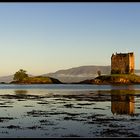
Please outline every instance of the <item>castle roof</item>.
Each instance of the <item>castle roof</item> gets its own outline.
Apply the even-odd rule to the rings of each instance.
[[[113,53],[112,56],[114,55],[123,56],[125,56],[129,54],[131,55],[135,54],[133,52],[125,53],[117,53],[116,51],[116,54]]]

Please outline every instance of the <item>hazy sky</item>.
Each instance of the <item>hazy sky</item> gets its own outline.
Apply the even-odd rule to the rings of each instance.
[[[120,52],[125,53],[130,52],[134,52],[135,56],[135,68],[140,69],[140,3],[96,3],[95,2],[89,3],[49,3],[0,3],[0,75],[1,76],[13,74],[21,68],[27,70],[27,73],[37,75],[44,74],[50,72],[54,72],[61,69],[66,69],[86,65],[111,65],[111,57],[112,53]]]

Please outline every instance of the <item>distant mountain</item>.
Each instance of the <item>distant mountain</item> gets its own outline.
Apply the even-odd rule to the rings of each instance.
[[[74,82],[78,82],[89,79],[92,79],[98,76],[97,71],[99,70],[101,71],[101,75],[108,74],[110,74],[111,68],[111,66],[100,66],[92,65],[90,66],[84,66],[76,67],[68,69],[63,70],[59,70],[53,73],[49,73],[40,75],[41,76],[47,76],[58,79],[59,80],[62,82],[69,83]],[[8,83],[12,81],[13,79],[13,75],[8,75],[10,76],[4,76],[0,77],[0,82],[4,82]],[[135,70],[135,74],[140,75],[140,70]]]
[[[140,70],[136,69],[135,72],[135,74],[140,75]]]
[[[10,75],[8,76],[4,76],[0,77],[0,82],[3,82],[8,83],[12,81],[14,76],[15,75]]]
[[[97,71],[101,71],[101,74],[109,74],[111,69],[111,67],[109,66],[79,66],[81,67],[76,67],[64,70],[61,70],[57,71],[54,73],[43,74],[42,76],[48,76],[58,79],[63,82],[69,83],[74,82],[78,82],[83,80],[90,79],[94,78],[98,76]]]
[[[78,82],[89,79],[92,79],[98,76],[97,71],[99,70],[101,71],[101,75],[110,74],[111,68],[111,66],[100,66],[92,65],[90,66],[83,66],[71,68],[70,69],[60,70],[53,73],[43,74],[43,76],[48,76],[58,79],[62,82],[70,83],[74,82]],[[140,70],[135,70],[135,73],[139,75],[140,75]]]

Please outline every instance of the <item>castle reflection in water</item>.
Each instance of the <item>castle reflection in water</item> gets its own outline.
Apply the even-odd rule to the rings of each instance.
[[[135,111],[135,107],[134,96],[135,90],[131,89],[127,89],[129,90],[111,90],[111,111],[113,114],[120,115],[118,114],[122,115],[120,114],[134,115]],[[14,93],[15,91],[15,95],[21,98],[25,98],[27,95],[28,91],[26,90],[15,90]]]
[[[131,95],[136,91],[132,90],[131,91],[127,90],[111,90],[111,109],[112,113],[118,115],[116,114],[121,114],[134,115],[135,111],[134,95]]]

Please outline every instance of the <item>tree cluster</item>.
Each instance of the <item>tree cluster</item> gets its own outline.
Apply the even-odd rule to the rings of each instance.
[[[28,77],[28,74],[26,74],[26,71],[22,69],[21,69],[14,74],[14,78],[13,79],[17,81],[21,81],[25,78]]]

